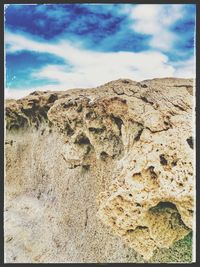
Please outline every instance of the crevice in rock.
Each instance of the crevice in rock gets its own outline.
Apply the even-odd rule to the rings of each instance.
[[[87,208],[85,212],[86,216],[85,219],[85,223],[84,224],[86,229],[88,222],[88,210]]]
[[[173,103],[174,107],[176,107],[182,111],[184,111],[186,110],[179,105],[175,104],[174,105]]]
[[[111,117],[114,122],[117,126],[120,132],[120,136],[121,134],[121,129],[123,122],[123,120],[121,118],[117,117],[112,114]]]
[[[119,87],[119,88],[114,87],[113,89],[114,93],[116,93],[118,95],[123,95],[124,93],[123,89]]]
[[[145,96],[141,96],[141,99],[146,103],[150,103],[148,104],[153,105],[154,103],[153,102],[148,100]]]
[[[150,127],[144,127],[147,129],[152,133],[157,133],[165,131],[168,131],[171,127],[170,123],[168,126],[168,128],[166,128],[159,130],[155,130],[155,131],[149,128]]]
[[[142,129],[140,129],[134,139],[135,141],[139,141],[140,139],[140,137],[144,129],[143,127]]]

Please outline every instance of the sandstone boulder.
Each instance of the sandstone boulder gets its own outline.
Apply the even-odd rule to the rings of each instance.
[[[5,190],[6,194],[5,227],[5,248],[6,262],[164,262],[159,251],[165,250],[165,255],[170,247],[169,262],[173,253],[173,247],[192,231],[194,222],[194,188],[193,91],[193,80],[186,79],[166,78],[137,82],[127,79],[113,81],[93,89],[77,89],[58,92],[35,92],[20,100],[9,100],[6,104],[6,171]],[[180,254],[170,261],[187,261],[180,245]],[[191,252],[191,243],[185,248]]]

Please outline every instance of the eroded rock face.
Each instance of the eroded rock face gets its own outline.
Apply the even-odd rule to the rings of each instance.
[[[8,146],[7,153],[7,203],[11,202],[17,196],[31,194],[34,198],[40,189],[46,198],[46,203],[50,202],[49,193],[44,189],[46,185],[54,187],[53,192],[57,199],[57,209],[59,206],[59,217],[62,222],[60,226],[55,226],[55,231],[58,235],[62,232],[62,237],[69,238],[68,229],[63,219],[66,210],[73,212],[73,207],[66,206],[68,199],[73,202],[73,197],[65,194],[66,185],[70,180],[70,175],[81,176],[80,170],[87,173],[87,182],[94,197],[82,198],[83,205],[93,206],[91,213],[86,212],[86,225],[84,229],[88,227],[87,220],[91,221],[90,230],[85,229],[85,241],[91,228],[97,232],[103,233],[105,240],[98,243],[99,249],[103,247],[108,235],[106,231],[111,231],[117,239],[125,243],[149,261],[157,249],[168,248],[191,232],[193,225],[194,200],[193,139],[192,95],[193,81],[184,79],[167,78],[148,80],[139,83],[129,80],[117,80],[94,89],[85,89],[69,90],[65,92],[36,92],[23,99],[15,101],[11,100],[7,102],[6,110]],[[20,142],[19,134],[26,133],[33,137],[38,132],[37,136],[40,147],[37,156],[31,158],[34,176],[27,178],[28,168],[26,174],[21,170],[19,164],[21,160],[25,166],[27,158],[27,152],[20,151],[20,155],[23,159],[16,159],[16,150],[22,147],[16,144]],[[68,245],[63,246],[59,256],[54,254],[55,262],[84,262],[85,258],[73,257],[64,253]],[[42,262],[53,262],[52,256],[46,255],[40,256],[30,256],[31,252],[23,260]],[[85,262],[112,262],[108,256],[100,259],[93,253]],[[56,164],[56,171],[60,175],[56,177],[55,169],[51,168],[49,164]],[[19,183],[13,177],[14,169],[16,175],[21,177]],[[41,179],[33,177],[41,175],[41,168],[44,174]],[[38,159],[43,166],[36,169]],[[114,259],[119,262],[123,261],[121,256]],[[85,254],[91,248],[85,246]],[[72,189],[76,189],[78,185],[73,184]],[[90,241],[93,242],[94,236],[90,236]],[[41,155],[45,148],[47,154]],[[78,221],[73,216],[74,224]],[[51,143],[46,144],[51,137]],[[79,232],[84,230],[79,226]],[[51,207],[48,211],[51,216]],[[116,244],[120,241],[111,241]],[[8,247],[13,253],[14,249]],[[46,223],[52,224],[46,219]],[[93,188],[95,181],[97,185]],[[49,178],[44,178],[48,174]],[[49,166],[51,171],[47,170]]]

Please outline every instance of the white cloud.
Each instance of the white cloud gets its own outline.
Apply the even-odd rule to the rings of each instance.
[[[174,72],[175,77],[178,77],[182,78],[180,77],[189,78],[195,78],[196,64],[195,57],[193,57],[188,60],[184,61],[179,61],[175,63],[174,64],[175,70],[175,74]]]
[[[47,86],[33,89],[30,91],[39,90],[65,90],[71,88],[95,87],[109,81],[121,78],[129,78],[138,81],[158,77],[172,77],[178,75],[193,77],[193,64],[188,64],[187,68],[183,68],[184,62],[179,62],[178,66],[173,66],[169,61],[167,56],[160,52],[152,51],[140,52],[136,53],[132,52],[96,52],[82,49],[74,46],[70,42],[46,43],[43,41],[32,40],[27,36],[21,34],[6,32],[5,36],[5,40],[9,45],[7,51],[15,53],[24,50],[45,53],[47,52],[60,57],[66,61],[66,67],[68,63],[73,66],[71,70],[59,65],[49,65],[37,70],[32,73],[32,78],[44,78],[56,80],[58,81],[58,85]],[[23,90],[6,89],[6,97],[18,98],[26,95],[30,92]]]
[[[140,4],[135,6],[134,6],[129,9],[129,15],[133,22],[131,27],[135,31],[144,34],[150,35],[151,37],[150,43],[149,43],[152,48],[156,49],[160,49],[165,51],[171,48],[176,40],[177,40],[177,36],[170,30],[170,26],[174,24],[178,20],[184,16],[184,12],[183,5],[177,4],[179,5],[170,5],[148,4]]]

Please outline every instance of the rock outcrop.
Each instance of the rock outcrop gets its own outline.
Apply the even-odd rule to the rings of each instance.
[[[169,78],[136,82],[126,79],[117,80],[93,89],[77,89],[59,92],[35,92],[22,99],[16,100],[8,100],[6,104],[6,125],[7,129],[6,152],[6,182],[5,239],[6,262],[162,262],[159,250],[171,248],[193,230],[194,187],[193,116],[193,80]],[[173,261],[185,261],[184,256],[177,255]],[[187,249],[191,251],[191,242]]]

